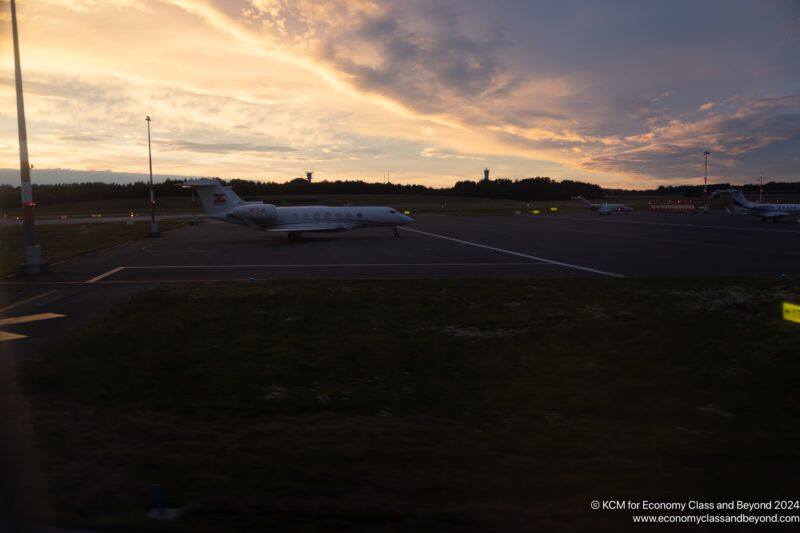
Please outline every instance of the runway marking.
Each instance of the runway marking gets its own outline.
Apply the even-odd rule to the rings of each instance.
[[[447,263],[339,263],[317,264],[250,264],[228,265],[156,265],[120,266],[86,281],[62,282],[57,281],[51,282],[41,282],[41,284],[65,284],[114,283],[174,283],[176,280],[138,280],[102,281],[106,278],[124,270],[193,269],[272,269],[295,268],[344,268],[367,267],[454,267],[495,266],[503,267],[510,266],[534,266],[538,264],[563,264],[555,262],[518,254],[524,257],[541,261],[541,263],[525,262],[491,262]],[[0,285],[25,284],[34,284],[38,282],[0,282]],[[225,281],[229,278],[225,278],[217,280],[180,280],[178,281],[193,282],[200,281],[204,282]],[[584,268],[574,266],[572,268]]]
[[[38,314],[7,318],[5,319],[0,319],[0,326],[10,324],[16,324],[62,317],[67,316],[65,315],[50,313],[41,313],[43,314]],[[28,336],[2,331],[0,331],[0,342],[23,338]]]
[[[93,283],[106,277],[114,274],[126,268],[126,267],[122,266],[111,270],[105,273],[90,279],[85,282],[88,283]]]
[[[41,314],[27,315],[23,316],[0,319],[0,326],[10,324],[24,323],[28,322],[44,320],[54,318],[59,318],[67,315],[56,314],[52,313],[39,313]]]
[[[624,278],[624,275],[613,273],[552,260],[529,255],[481,244],[471,242],[431,233],[404,227],[400,227],[400,229],[438,238],[464,244],[499,252],[526,258],[575,269],[613,277]]]
[[[19,306],[49,295],[58,292],[57,290],[52,290],[45,293],[27,299],[16,303],[1,309],[0,308],[0,313],[1,313]]]

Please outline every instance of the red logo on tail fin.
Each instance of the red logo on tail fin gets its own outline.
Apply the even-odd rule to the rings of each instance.
[[[225,204],[226,202],[226,195],[223,193],[214,193],[214,203],[217,204]]]

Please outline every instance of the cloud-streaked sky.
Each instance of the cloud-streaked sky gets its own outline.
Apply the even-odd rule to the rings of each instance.
[[[392,182],[446,187],[461,179],[479,179],[488,166],[493,177],[579,179],[611,187],[642,188],[662,184],[703,182],[703,150],[710,150],[710,181],[753,182],[761,173],[770,181],[800,181],[800,4],[796,0],[642,1],[619,2],[569,1],[554,2],[457,0],[17,0],[30,160],[36,168],[148,173],[146,115],[150,115],[154,173],[163,175],[212,176],[286,181],[313,169],[316,178],[382,180],[387,170]],[[19,168],[9,1],[0,0],[0,168]]]

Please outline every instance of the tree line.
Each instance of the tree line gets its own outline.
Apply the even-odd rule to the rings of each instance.
[[[537,177],[520,180],[503,179],[474,181],[461,181],[451,188],[434,188],[421,185],[408,185],[350,180],[310,182],[306,179],[298,178],[286,183],[254,181],[238,179],[220,181],[225,185],[230,185],[238,195],[244,198],[283,195],[374,194],[402,194],[461,196],[529,200],[549,200],[568,199],[572,196],[600,197],[603,189],[598,185],[568,180],[558,181],[545,177]],[[122,184],[98,182],[83,182],[68,184],[32,184],[32,196],[36,203],[49,205],[124,198],[149,198],[149,184],[145,182]],[[153,185],[156,198],[189,195],[187,191],[179,189],[184,180],[167,180]],[[0,207],[6,208],[19,206],[21,201],[20,186],[0,185]]]
[[[223,184],[232,186],[235,192],[244,198],[283,195],[371,194],[406,194],[456,196],[540,201],[565,200],[578,195],[593,199],[608,195],[635,195],[701,197],[703,190],[703,185],[660,186],[656,189],[642,190],[606,189],[591,183],[569,180],[557,181],[547,177],[537,177],[518,180],[496,179],[473,181],[459,181],[451,188],[433,188],[420,185],[406,185],[355,180],[310,182],[302,178],[282,183],[235,179],[227,181],[223,180]],[[32,184],[34,202],[50,205],[125,198],[149,198],[149,184],[145,182],[124,184],[97,182],[84,182],[68,184]],[[169,179],[153,185],[156,198],[189,195],[187,191],[179,189],[184,180]],[[21,202],[20,188],[9,185],[0,185],[0,207],[7,208],[19,206]],[[800,195],[800,182],[770,182],[763,185],[764,192],[770,194],[792,193]],[[723,183],[708,185],[709,192],[719,189],[742,188],[745,193],[758,193],[759,184],[735,185]]]
[[[800,194],[800,182],[768,182],[763,185],[763,190],[760,184],[739,184],[721,183],[709,184],[707,188],[709,194],[717,190],[734,189],[741,189],[745,194],[752,193],[757,193],[761,190],[768,194]],[[642,190],[608,189],[605,190],[606,194],[641,196],[672,196],[695,197],[702,197],[704,188],[703,185],[688,185],[666,186],[662,185],[655,189]]]

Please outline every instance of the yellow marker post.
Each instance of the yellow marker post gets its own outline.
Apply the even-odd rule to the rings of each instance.
[[[795,322],[800,323],[800,305],[798,305],[786,302],[783,302],[783,318],[787,320]]]
[[[539,210],[533,210],[532,213],[535,214],[539,214]]]
[[[557,211],[558,208],[554,207],[552,207],[551,206],[550,211]]]

